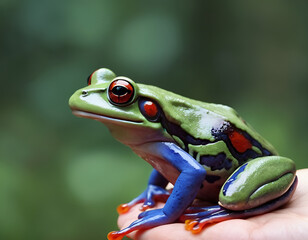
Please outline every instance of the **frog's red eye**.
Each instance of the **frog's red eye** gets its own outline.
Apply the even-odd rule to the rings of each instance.
[[[94,71],[87,79],[87,84],[88,86],[91,85],[92,75],[93,77]]]
[[[134,96],[134,88],[132,85],[132,84],[125,80],[119,79],[118,80],[114,80],[109,86],[108,92],[108,96],[111,103],[113,103],[117,105],[121,105],[130,103]]]
[[[150,100],[146,99],[141,99],[139,102],[139,107],[142,114],[149,120],[155,122],[159,120],[159,115],[160,117],[158,105],[154,102]]]

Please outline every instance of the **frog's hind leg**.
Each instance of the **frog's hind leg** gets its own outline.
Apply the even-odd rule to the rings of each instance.
[[[291,159],[278,156],[267,156],[253,159],[239,167],[228,179],[222,187],[219,196],[219,206],[201,209],[201,211],[196,212],[191,208],[180,218],[186,221],[186,228],[194,232],[200,231],[205,224],[223,221],[228,219],[239,218],[244,218],[261,214],[271,211],[285,204],[292,196],[295,190],[297,183],[295,173],[296,171],[294,163]]]
[[[283,195],[260,206],[246,210],[237,211],[229,210],[219,205],[215,206],[205,207],[194,207],[188,208],[186,212],[180,217],[180,221],[185,222],[185,229],[190,231],[193,233],[198,233],[208,225],[213,223],[217,223],[223,221],[231,219],[241,218],[245,218],[254,216],[266,213],[276,209],[288,202],[293,195],[295,191],[297,184],[297,177],[295,177],[294,181],[290,188]]]

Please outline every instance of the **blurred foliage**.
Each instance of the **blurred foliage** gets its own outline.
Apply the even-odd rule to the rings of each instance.
[[[293,158],[299,168],[307,167],[306,154],[307,147],[308,55],[307,1],[197,1],[178,1],[172,0],[163,2],[134,0],[124,1],[90,0],[86,1],[2,0],[0,4],[0,66],[2,86],[1,90],[0,179],[0,239],[46,240],[57,239],[104,239],[107,232],[116,229],[116,206],[131,199],[142,191],[145,186],[151,168],[127,148],[114,140],[103,125],[97,122],[73,117],[67,103],[71,93],[86,85],[86,77],[97,68],[108,67],[117,74],[130,77],[137,82],[156,85],[189,97],[209,102],[222,103],[232,106],[265,137],[273,143],[281,154]]]

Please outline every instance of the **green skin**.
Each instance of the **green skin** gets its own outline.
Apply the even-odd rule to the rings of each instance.
[[[241,119],[233,109],[224,105],[207,103],[189,99],[153,86],[138,84],[125,77],[118,77],[108,69],[99,69],[91,75],[91,85],[76,91],[69,100],[69,104],[75,115],[97,120],[103,123],[110,129],[111,133],[116,139],[132,148],[136,153],[147,161],[170,182],[175,184],[179,173],[174,167],[167,164],[145,147],[148,143],[159,142],[169,142],[174,143],[180,147],[185,149],[185,143],[177,133],[171,134],[167,132],[160,122],[149,121],[140,111],[138,104],[138,99],[143,97],[155,101],[159,105],[168,121],[178,126],[193,138],[211,142],[205,145],[198,145],[188,144],[187,152],[199,162],[201,156],[206,155],[216,156],[223,152],[231,162],[231,167],[213,170],[207,166],[203,165],[207,174],[220,177],[215,183],[203,182],[203,186],[198,192],[197,197],[204,200],[215,201],[225,208],[233,210],[243,210],[255,207],[280,196],[289,189],[295,177],[295,166],[292,160],[278,156],[262,156],[260,147],[254,146],[251,149],[261,156],[259,157],[252,159],[247,159],[248,164],[243,172],[240,172],[230,188],[223,194],[222,190],[228,179],[243,163],[232,154],[224,140],[216,141],[211,131],[214,127],[219,127],[223,122],[227,122],[241,131],[248,134],[253,139],[260,143],[263,148],[276,155],[276,150],[253,129]],[[108,97],[108,87],[115,78],[126,80],[134,86],[135,92],[133,98],[129,104],[123,106],[112,104]]]

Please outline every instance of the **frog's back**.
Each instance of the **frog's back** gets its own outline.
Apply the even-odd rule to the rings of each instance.
[[[183,131],[190,139],[194,139],[206,142],[213,142],[220,138],[224,138],[221,135],[229,131],[237,130],[245,135],[253,141],[256,141],[263,148],[272,154],[277,154],[277,153],[273,146],[262,137],[250,126],[243,120],[241,118],[233,108],[220,104],[208,103],[190,99],[168,91],[152,86],[148,86],[140,89],[146,89],[144,93],[142,91],[140,95],[145,94],[145,96],[149,96],[157,102],[161,107],[164,113],[166,125],[179,131]]]
[[[208,103],[190,99],[156,87],[151,86],[141,87],[140,96],[148,97],[157,102],[162,110],[161,123],[163,127],[173,138],[178,145],[196,159],[206,169],[207,173],[206,178],[198,194],[198,197],[207,200],[215,200],[221,187],[229,176],[242,164],[252,159],[262,156],[274,155],[276,152],[274,148],[239,117],[235,110],[225,105]],[[168,172],[173,171],[169,168]],[[170,177],[166,174],[166,178]]]

